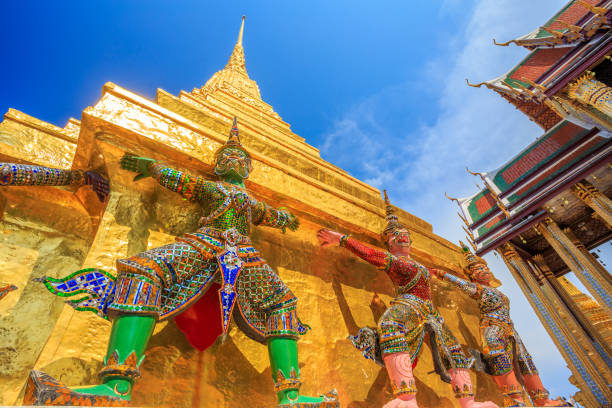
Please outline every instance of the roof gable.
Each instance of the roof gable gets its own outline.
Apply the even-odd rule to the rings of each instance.
[[[572,25],[577,25],[584,16],[591,11],[580,2],[588,3],[592,6],[598,6],[596,5],[602,1],[598,0],[572,0],[546,23],[543,27],[549,30],[566,31],[567,27],[562,22]],[[535,38],[551,37],[552,35],[548,31],[540,29]]]
[[[530,83],[526,82],[525,79],[535,82],[560,60],[572,50],[569,48],[541,48],[534,51],[530,54],[513,69],[508,74],[504,82],[513,87],[520,87],[521,86],[526,88],[530,87]]]
[[[493,178],[493,182],[502,192],[507,190],[530,175],[565,150],[571,143],[584,135],[588,131],[568,121],[564,121],[554,127],[516,156],[509,162],[498,170]]]

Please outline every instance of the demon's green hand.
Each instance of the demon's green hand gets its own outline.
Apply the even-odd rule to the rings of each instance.
[[[284,207],[280,207],[278,210],[280,220],[282,225],[281,228],[284,234],[287,228],[292,231],[298,230],[299,226],[299,221],[288,209]]]
[[[292,231],[296,231],[299,227],[299,221],[293,214],[289,213],[290,219],[289,217],[289,221],[287,224],[287,228],[291,230]]]
[[[142,157],[138,157],[127,152],[121,159],[120,164],[123,169],[139,173],[134,177],[134,181],[137,181],[143,178],[151,176],[150,169],[150,165],[156,162],[156,160],[148,158]]]

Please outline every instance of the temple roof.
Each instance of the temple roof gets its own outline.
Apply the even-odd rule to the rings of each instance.
[[[468,85],[475,87],[485,86],[500,93],[507,94],[515,99],[530,100],[536,102],[540,102],[544,99],[544,95],[540,92],[544,89],[539,83],[541,77],[555,65],[559,61],[573,49],[566,47],[561,48],[538,48],[525,57],[522,61],[509,71],[493,79],[476,84],[471,84],[468,80]]]
[[[594,55],[605,55],[609,47],[611,40],[609,29],[612,16],[612,0],[603,1],[596,7],[592,6],[593,0],[589,3],[579,0],[571,2],[546,24],[544,28],[525,36],[534,39],[546,39],[546,32],[553,38],[558,39],[561,31],[578,33],[578,27],[582,30],[580,36],[571,41],[567,41],[567,36],[553,44],[532,44],[526,48],[533,50],[525,58],[509,71],[499,77],[476,84],[467,84],[474,87],[486,86],[498,93],[546,130],[557,124],[561,120],[561,116],[549,98],[554,95],[586,69],[583,65],[585,60]],[[581,26],[559,30],[555,30],[566,21],[575,21]]]
[[[521,77],[522,80],[515,79],[525,71],[534,76],[534,72],[539,72],[542,68],[542,59],[535,58],[531,61],[525,60],[520,64],[525,64],[525,68],[519,69],[520,65],[509,72],[491,80],[482,82],[477,84],[472,84],[467,80],[468,86],[477,87],[484,86],[496,92],[539,125],[545,130],[548,130],[555,125],[562,119],[560,115],[547,104],[544,102],[546,98],[542,88],[538,88],[536,84],[529,78]],[[533,85],[536,90],[530,90],[529,87]],[[532,83],[525,82],[526,80]]]
[[[571,122],[564,120],[549,130],[506,163],[494,170],[482,173],[470,173],[479,176],[485,187],[470,197],[456,199],[472,239],[480,252],[504,233],[511,230],[532,214],[539,199],[554,195],[567,178],[579,174],[590,165],[589,161],[601,155],[609,154],[610,137],[596,129],[585,129]]]
[[[608,0],[573,0],[568,3],[556,14],[542,26],[527,34],[512,40],[502,43],[498,43],[494,40],[495,45],[506,46],[512,43],[531,49],[538,47],[557,47],[566,44],[571,44],[576,42],[588,40],[599,30],[605,28],[609,28],[609,19],[605,16],[609,12],[612,1]]]

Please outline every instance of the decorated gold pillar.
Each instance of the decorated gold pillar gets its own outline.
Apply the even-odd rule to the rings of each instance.
[[[566,322],[579,342],[591,356],[595,364],[600,370],[608,382],[612,382],[612,350],[599,331],[586,316],[554,275],[546,263],[542,255],[538,254],[532,258],[535,263],[533,270],[536,278],[539,283],[544,294],[549,299],[555,304],[561,316]]]
[[[591,262],[599,271],[603,279],[607,280],[610,285],[612,285],[612,277],[608,271],[599,261],[585,246],[578,238],[570,228],[564,228],[563,231],[572,241],[576,246]]]
[[[584,180],[583,180],[572,187],[572,191],[581,201],[594,210],[597,215],[606,223],[609,228],[612,228],[612,201],[591,184]]]
[[[608,314],[612,316],[612,286],[597,267],[572,241],[551,218],[547,218],[544,222],[537,224],[537,229],[560,257],[575,274],[581,282],[589,291],[594,298]]]
[[[585,105],[590,106],[612,119],[612,89],[605,84],[595,79],[594,73],[587,72],[581,76],[575,81],[568,86],[567,91],[569,97]]]
[[[612,393],[609,389],[606,382],[600,375],[589,357],[576,340],[555,308],[544,295],[535,279],[530,266],[518,253],[512,244],[506,242],[498,251],[546,330],[563,356],[575,378],[578,386],[584,393],[583,404],[588,407],[600,407],[612,402]]]

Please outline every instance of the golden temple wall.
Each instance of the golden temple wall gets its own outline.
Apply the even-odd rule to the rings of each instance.
[[[320,158],[317,150],[296,135],[280,119],[260,113],[233,96],[219,93],[186,102],[187,96],[175,97],[160,90],[155,103],[112,84],[105,84],[100,102],[84,111],[80,123],[73,121],[63,130],[11,110],[0,125],[0,150],[3,160],[83,169],[94,168],[109,176],[112,195],[103,207],[86,187],[74,194],[66,189],[45,187],[0,187],[0,196],[5,209],[0,225],[0,279],[20,286],[0,302],[0,405],[19,403],[29,369],[40,369],[69,385],[96,382],[111,324],[89,312],[76,312],[31,279],[45,275],[58,278],[83,267],[98,267],[114,272],[114,260],[173,241],[176,235],[195,229],[202,210],[159,186],[151,179],[132,182],[133,174],[119,169],[119,158],[126,152],[151,157],[192,173],[212,177],[213,152],[226,140],[233,114],[238,114],[241,139],[254,158],[254,170],[246,186],[259,198],[275,206],[284,205],[300,218],[301,226],[297,232],[285,234],[265,227],[255,229],[252,241],[299,298],[298,313],[313,329],[299,342],[304,393],[312,394],[338,388],[343,407],[380,407],[392,396],[385,370],[360,356],[347,338],[365,324],[373,327],[394,294],[389,277],[340,248],[320,249],[315,232],[324,226],[346,232],[372,245],[378,245],[378,234],[384,223],[384,207],[379,191]],[[192,348],[172,320],[157,325],[133,397],[134,406],[195,407],[235,407],[238,401],[247,401],[252,408],[275,406],[275,400],[266,349],[233,327],[225,343],[220,340],[203,353]],[[402,210],[399,217],[412,231],[416,260],[461,275],[461,254],[458,247],[434,234],[430,224]],[[477,303],[442,283],[434,282],[434,301],[462,345],[479,348]],[[448,384],[442,383],[434,373],[430,351],[425,347],[416,370],[419,404],[424,407],[458,407]],[[477,398],[502,402],[494,384],[486,374],[472,372]]]

